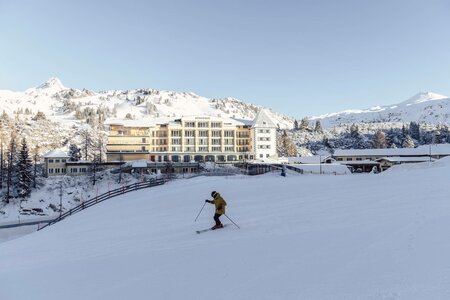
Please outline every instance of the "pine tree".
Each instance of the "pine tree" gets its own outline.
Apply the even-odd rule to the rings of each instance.
[[[406,135],[405,140],[403,142],[402,147],[405,148],[414,148],[415,146],[413,139],[410,137],[412,136]]]
[[[294,120],[294,130],[299,130],[299,125],[297,120]]]
[[[82,130],[81,135],[83,140],[82,143],[82,147],[81,149],[84,156],[84,160],[88,161],[91,156],[92,149],[94,148],[94,143],[92,138],[91,133],[88,128],[86,128]]]
[[[69,161],[76,162],[74,161],[79,161],[81,158],[81,150],[78,146],[74,144],[70,144],[69,149],[69,154],[68,152],[69,157]]]
[[[305,131],[309,130],[309,121],[307,117],[304,117],[301,121],[299,128],[300,130]]]
[[[417,141],[420,141],[421,137],[420,136],[420,125],[418,123],[414,122],[410,122],[409,131],[410,137]]]
[[[37,145],[36,145],[33,150],[34,169],[33,174],[33,188],[36,188],[37,176],[37,170],[39,161],[40,147]]]
[[[11,137],[9,147],[8,145],[7,160],[7,189],[4,200],[5,203],[9,203],[9,199],[12,197],[11,193],[13,189],[13,184],[16,183],[12,180],[15,175],[15,171],[16,155],[16,136],[15,132],[13,132]]]
[[[28,198],[31,193],[32,173],[32,163],[30,158],[27,143],[24,137],[21,142],[21,148],[19,154],[17,165],[18,177],[18,196],[22,199]]]
[[[321,124],[319,120],[317,120],[315,124],[314,132],[321,133],[323,133],[323,130]]]

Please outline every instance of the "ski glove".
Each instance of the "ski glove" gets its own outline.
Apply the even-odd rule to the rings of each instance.
[[[204,200],[206,201],[205,202],[210,203],[212,202],[208,200]]]

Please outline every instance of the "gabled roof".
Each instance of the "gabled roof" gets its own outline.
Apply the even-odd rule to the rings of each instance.
[[[46,153],[43,157],[46,158],[68,158],[69,156],[64,152],[58,149],[56,149],[51,151],[50,151]]]
[[[264,109],[261,109],[258,113],[253,122],[252,126],[254,127],[273,128],[277,128],[276,124],[275,124],[265,111]]]

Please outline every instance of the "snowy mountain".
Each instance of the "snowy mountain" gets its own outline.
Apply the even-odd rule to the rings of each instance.
[[[4,90],[0,90],[0,97],[1,109],[10,115],[23,114],[33,115],[40,111],[53,121],[69,125],[73,125],[82,122],[92,110],[97,113],[102,112],[104,118],[132,119],[161,118],[174,118],[192,115],[208,115],[250,120],[254,118],[260,107],[252,104],[248,104],[234,98],[212,99],[200,96],[190,92],[184,92],[164,91],[152,89],[116,90],[96,92],[84,89],[66,88],[58,78],[51,78],[47,81],[36,87],[28,89],[24,92],[16,92]],[[291,128],[293,123],[292,119],[274,112],[269,112],[274,122],[282,128]]]
[[[361,123],[369,123],[412,122],[428,123],[433,124],[450,122],[450,97],[430,92],[422,92],[417,94],[405,101],[395,104],[387,106],[375,106],[368,109],[360,110],[346,110],[341,112],[325,114],[320,116],[312,117],[311,120],[320,120],[324,127],[330,127],[342,124]]]

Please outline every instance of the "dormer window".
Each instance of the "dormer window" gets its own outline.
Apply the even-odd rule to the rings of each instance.
[[[263,121],[263,125],[267,125],[267,122]]]

